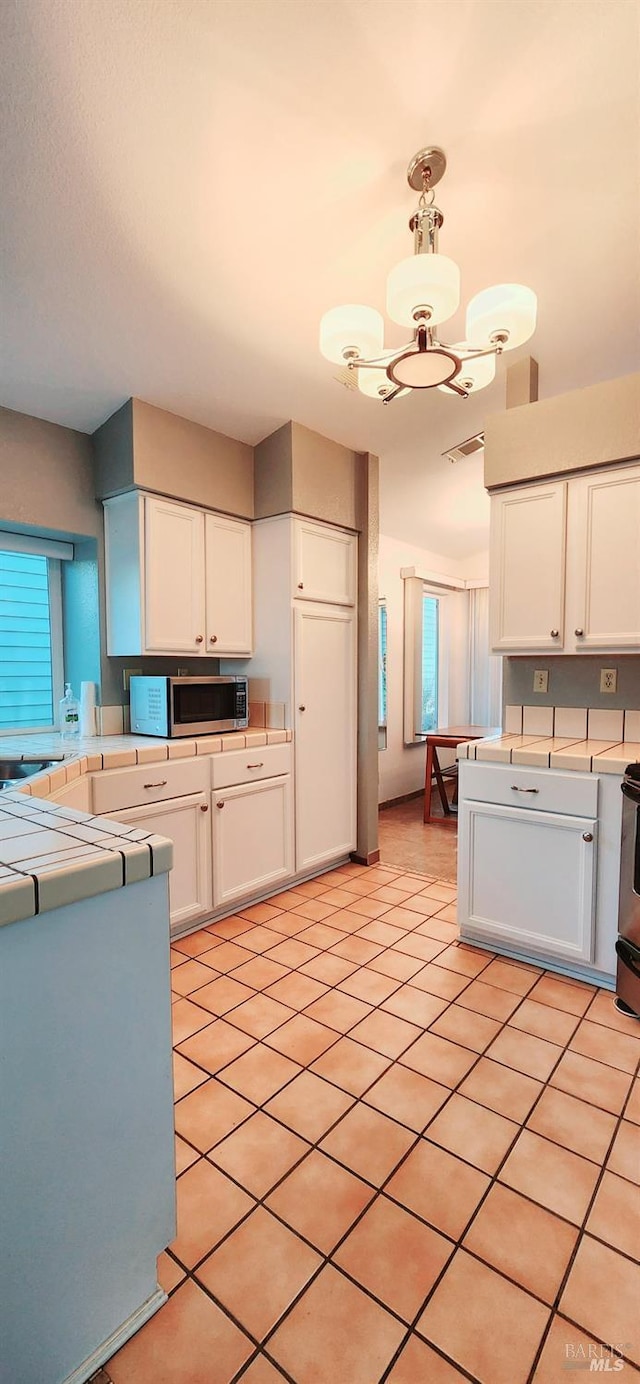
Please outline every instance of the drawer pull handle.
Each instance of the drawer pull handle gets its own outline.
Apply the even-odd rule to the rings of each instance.
[[[167,780],[160,780],[162,781],[148,783],[144,784],[144,788],[148,790],[149,789],[159,788],[167,785]]]
[[[550,634],[551,637],[555,639],[559,637],[559,630],[557,629],[551,629]]]
[[[584,635],[584,629],[582,628],[576,628],[574,631],[575,636],[578,637],[583,637]]]
[[[218,809],[220,809],[224,808],[225,804],[224,800],[219,800],[221,801],[217,801],[216,805]]]
[[[511,791],[513,791],[530,794],[538,794],[540,790],[538,788],[530,787],[522,787],[515,785],[511,785]]]
[[[262,767],[264,762],[259,762],[253,764],[249,763],[246,765],[247,769],[258,769]]]
[[[591,843],[593,840],[593,834],[589,832],[585,832],[583,835],[583,840],[588,843]]]

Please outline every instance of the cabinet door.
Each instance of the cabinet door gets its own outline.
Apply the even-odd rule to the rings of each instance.
[[[569,490],[568,559],[568,632],[567,649],[571,651],[606,649],[621,651],[638,650],[640,646],[640,467],[636,466],[584,476],[571,481]]]
[[[294,741],[296,787],[296,870],[316,867],[346,854],[356,846],[356,623],[353,614],[344,610],[309,606],[296,608],[294,619],[295,734]]]
[[[147,806],[116,811],[108,814],[121,822],[134,824],[138,828],[167,837],[174,843],[173,866],[169,876],[170,915],[172,930],[182,930],[185,924],[212,912],[210,813],[209,808],[209,794],[203,792]]]
[[[145,652],[199,654],[206,651],[204,635],[204,516],[200,511],[153,497],[145,497]]]
[[[559,650],[563,649],[565,575],[566,481],[513,491],[492,497],[491,506],[490,571],[490,632],[491,646],[494,652],[512,651]]]
[[[356,536],[298,519],[294,525],[294,598],[340,605],[354,605],[356,593],[356,575],[357,541]]]
[[[214,514],[206,514],[205,519],[206,620],[205,652],[216,656],[250,654],[252,650],[252,583],[251,560],[251,525]]]
[[[213,796],[213,852],[214,904],[216,908],[276,885],[291,875],[293,866],[291,780],[289,775],[214,791]]]
[[[593,928],[596,851],[596,824],[595,820],[524,809],[517,810],[492,804],[464,801],[460,817],[458,918],[462,937],[503,943],[507,948],[535,956],[564,958],[567,962],[589,963],[593,955]]]

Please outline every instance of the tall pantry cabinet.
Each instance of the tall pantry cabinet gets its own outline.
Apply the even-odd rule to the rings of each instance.
[[[269,700],[284,703],[286,724],[293,726],[296,855],[295,872],[311,871],[347,855],[356,846],[356,709],[357,703],[356,622],[357,536],[344,530],[287,515],[255,522],[253,529],[255,654],[242,668],[252,679],[268,679]]]

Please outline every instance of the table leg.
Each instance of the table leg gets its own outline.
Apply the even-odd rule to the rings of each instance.
[[[431,799],[432,785],[433,763],[433,746],[427,741],[425,776],[424,804],[423,819],[425,823],[431,821]]]
[[[435,774],[444,816],[450,816],[451,814],[445,786],[439,763],[437,749],[434,745],[433,762],[433,769]]]

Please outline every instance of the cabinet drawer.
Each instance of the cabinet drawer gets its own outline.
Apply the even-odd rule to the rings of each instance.
[[[526,808],[588,817],[597,816],[598,780],[597,775],[566,772],[543,769],[539,770],[512,765],[491,765],[460,761],[461,798],[507,806],[516,809]]]
[[[179,797],[208,790],[210,785],[208,760],[204,758],[172,762],[162,761],[137,768],[106,770],[93,777],[93,811],[97,814],[110,812],[118,809],[144,805],[166,799]]]
[[[212,785],[214,789],[240,784],[289,773],[291,768],[291,746],[287,744],[281,744],[268,747],[260,746],[242,751],[234,751],[212,756]]]

